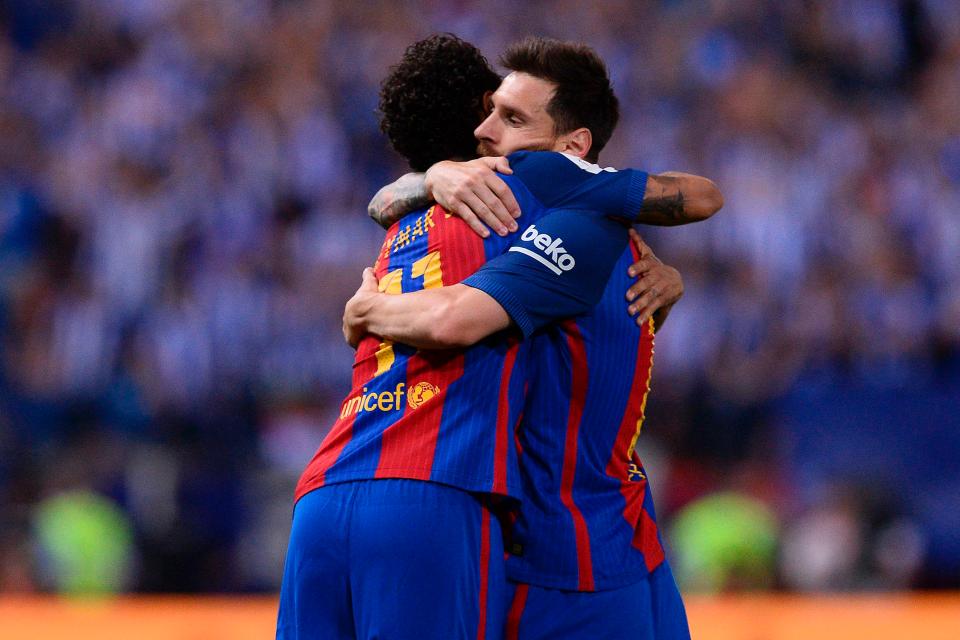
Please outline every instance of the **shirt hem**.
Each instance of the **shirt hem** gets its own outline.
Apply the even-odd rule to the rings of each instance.
[[[595,585],[593,589],[582,589],[578,587],[578,579],[577,575],[569,576],[549,576],[539,575],[534,572],[527,572],[507,569],[507,577],[510,582],[516,583],[527,584],[538,587],[570,592],[595,592],[619,589],[639,582],[647,578],[650,574],[661,566],[665,560],[663,560],[652,569],[648,569],[644,566],[627,572],[605,577],[598,577],[594,574]]]

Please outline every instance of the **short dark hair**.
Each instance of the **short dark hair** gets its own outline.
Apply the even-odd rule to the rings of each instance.
[[[486,92],[496,90],[502,80],[477,47],[451,34],[434,34],[409,46],[398,64],[393,67],[381,86],[379,107],[381,131],[387,136],[394,149],[407,160],[414,171],[424,171],[436,162],[451,158],[476,158],[477,142],[473,133],[484,117],[483,97]]]
[[[619,120],[619,104],[611,84],[605,63],[592,48],[584,44],[539,37],[529,37],[507,48],[501,58],[502,65],[511,71],[524,73],[556,84],[555,92],[546,109],[555,122],[556,133],[565,134],[583,126],[592,132],[592,145],[586,159],[596,163],[600,152],[608,142]]]

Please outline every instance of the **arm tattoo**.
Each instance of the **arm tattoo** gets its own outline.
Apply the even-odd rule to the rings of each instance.
[[[675,194],[666,195],[666,189],[661,187],[659,196],[655,196],[651,194],[645,195],[640,208],[640,213],[651,213],[655,212],[663,215],[671,220],[680,221],[685,219],[684,198],[683,192],[678,190]]]
[[[368,215],[382,227],[387,228],[407,213],[430,204],[431,200],[426,191],[423,173],[411,173],[405,175],[393,183],[380,189],[370,202],[368,206]]]

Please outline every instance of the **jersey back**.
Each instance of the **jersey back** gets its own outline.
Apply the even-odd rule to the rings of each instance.
[[[382,478],[403,478],[436,481],[470,490],[509,495],[518,494],[515,449],[512,434],[522,401],[526,361],[515,331],[496,334],[466,350],[426,351],[368,335],[359,343],[353,367],[352,389],[341,405],[338,418],[302,476],[296,492],[297,499],[314,488],[342,481]],[[512,238],[493,236],[485,240],[473,233],[466,224],[437,205],[407,215],[388,230],[374,267],[381,292],[396,294],[457,284],[492,257],[506,250]],[[532,218],[544,211],[531,209]]]
[[[521,468],[526,498],[514,527],[507,573],[512,580],[558,589],[590,591],[617,588],[640,580],[661,563],[664,556],[646,476],[634,448],[642,424],[653,361],[652,321],[639,328],[626,311],[625,292],[632,283],[626,269],[639,257],[632,244],[616,263],[599,303],[589,313],[546,328],[534,337],[527,404],[518,434]]]

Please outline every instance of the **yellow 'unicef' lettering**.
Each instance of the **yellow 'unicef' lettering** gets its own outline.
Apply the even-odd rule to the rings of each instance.
[[[374,411],[395,411],[401,409],[405,391],[405,383],[399,382],[394,391],[368,392],[367,386],[363,388],[360,394],[344,402],[339,416],[343,419],[359,413]]]
[[[393,391],[368,392],[368,387],[363,387],[361,393],[345,401],[341,409],[340,418],[344,419],[362,413],[374,411],[399,411],[403,409],[405,396],[409,407],[415,410],[441,393],[440,388],[428,382],[418,382],[407,389],[405,383],[400,382]]]

